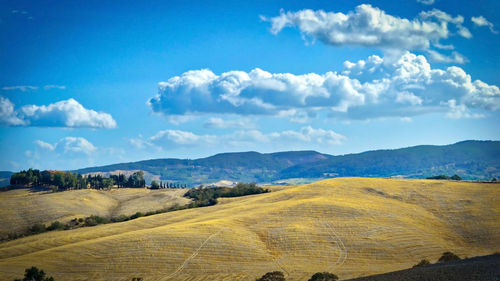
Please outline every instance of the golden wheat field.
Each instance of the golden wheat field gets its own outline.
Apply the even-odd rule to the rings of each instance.
[[[22,276],[25,268],[36,265],[58,280],[130,280],[134,277],[141,277],[145,280],[254,280],[269,271],[279,270],[284,272],[288,280],[306,280],[317,271],[331,271],[343,279],[408,268],[425,258],[433,262],[445,251],[451,251],[463,257],[490,254],[500,249],[500,184],[421,180],[353,178],[338,178],[299,186],[273,187],[271,193],[222,200],[216,206],[184,210],[144,217],[131,221],[65,231],[50,232],[6,242],[0,244],[0,280],[11,280]],[[44,207],[36,206],[40,213]]]
[[[6,237],[8,234],[21,233],[25,232],[28,228],[37,223],[43,223],[47,225],[56,220],[65,223],[72,219],[96,215],[108,217],[116,217],[122,215],[129,215],[139,212],[155,211],[176,204],[183,205],[191,201],[181,196],[187,191],[183,189],[173,189],[151,190],[140,188],[122,188],[106,191],[87,189],[53,193],[46,191],[32,191],[28,189],[19,189],[0,192],[0,238]]]

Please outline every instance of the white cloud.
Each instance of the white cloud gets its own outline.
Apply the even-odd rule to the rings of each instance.
[[[42,88],[44,88],[44,90],[49,90],[54,89],[65,90],[66,88],[66,86],[62,85],[46,85]]]
[[[153,148],[162,148],[166,150],[175,149],[181,147],[206,146],[231,147],[239,147],[252,146],[256,144],[282,144],[327,145],[338,145],[343,143],[346,139],[346,137],[331,130],[319,129],[315,129],[309,126],[306,126],[297,131],[291,130],[278,132],[264,133],[258,130],[253,129],[247,130],[238,130],[232,133],[224,135],[198,135],[188,131],[172,130],[164,130],[145,140],[142,136],[138,138],[130,140],[130,144],[140,149]]]
[[[213,117],[211,118],[210,118],[204,122],[204,126],[205,128],[216,129],[235,129],[256,128],[255,124],[248,119],[232,120],[227,120],[220,118]]]
[[[51,144],[40,140],[37,140],[36,139],[35,144],[41,148],[46,149],[52,151],[55,149],[55,146]]]
[[[80,103],[73,99],[63,100],[46,106],[30,105],[23,106],[18,110],[14,112],[14,106],[8,99],[0,97],[0,124],[8,126],[30,126],[53,127],[76,127],[99,128],[116,128],[116,122],[110,114],[96,111],[84,108]]]
[[[37,86],[23,85],[19,85],[21,86],[6,86],[2,87],[2,90],[9,91],[18,90],[24,92],[31,91],[35,91],[39,89],[39,87]],[[61,90],[65,90],[66,88],[66,86],[62,85],[47,85],[43,86],[44,91],[45,90],[57,89]]]
[[[281,12],[279,16],[270,18],[262,17],[262,19],[272,22],[271,32],[276,34],[286,27],[297,27],[305,35],[327,44],[336,46],[353,45],[372,47],[378,47],[384,49],[417,50],[427,50],[434,44],[439,43],[439,40],[446,39],[454,35],[449,29],[449,25],[454,26],[458,34],[466,38],[470,38],[471,34],[466,28],[462,26],[463,20],[462,16],[453,17],[446,13],[436,9],[420,13],[419,17],[411,20],[387,14],[382,10],[367,4],[363,4],[356,7],[355,11],[346,14],[340,13],[326,12],[321,10],[315,11],[306,9],[295,12]]]
[[[333,130],[315,129],[309,126],[301,128],[299,131],[288,130],[290,131],[284,131],[280,133],[275,133],[271,134],[271,138],[290,142],[309,143],[313,143],[329,145],[338,145],[343,143],[346,139],[346,137],[335,132]]]
[[[427,50],[427,54],[428,53],[431,60],[435,62],[442,63],[451,63],[464,64],[468,62],[468,59],[462,55],[456,52],[452,52],[451,56],[447,56],[433,50]]]
[[[425,5],[430,5],[434,4],[435,0],[418,0],[416,1]]]
[[[471,21],[477,26],[487,26],[490,30],[492,33],[496,34],[499,32],[494,29],[494,25],[484,17],[482,16],[478,16],[480,17],[471,17]]]
[[[443,69],[433,69],[424,56],[406,52],[395,60],[372,56],[367,59],[356,62],[345,61],[343,72],[329,72],[322,74],[311,73],[299,75],[287,73],[271,73],[257,68],[249,72],[231,71],[217,75],[207,69],[187,72],[179,76],[172,77],[166,82],[159,82],[159,93],[148,101],[152,110],[168,116],[205,114],[270,115],[305,121],[322,111],[332,116],[343,118],[362,119],[389,117],[408,117],[431,112],[446,112],[450,107],[443,105],[451,99],[473,110],[492,111],[500,109],[500,89],[496,86],[487,84],[479,80],[474,80],[461,68],[454,66]],[[211,120],[210,126],[223,126],[221,120]]]
[[[66,137],[61,139],[57,142],[55,144],[51,144],[40,140],[36,140],[35,143],[37,146],[45,150],[54,151],[58,153],[67,155],[68,154],[81,154],[90,155],[98,149],[94,145],[84,138],[80,137]]]
[[[450,109],[446,115],[449,118],[455,119],[466,118],[482,118],[485,116],[481,114],[471,114],[469,109],[463,104],[457,104],[456,100],[453,99],[446,102],[443,104],[449,106]]]
[[[8,99],[0,96],[0,125],[7,126],[18,126],[25,125],[25,121],[20,119],[14,109],[14,104]]]
[[[176,145],[183,146],[190,146],[195,145],[201,142],[206,143],[213,143],[216,137],[211,135],[204,135],[202,136],[194,134],[195,133],[179,130],[164,130],[159,132],[148,140],[155,145],[164,146]]]
[[[2,87],[2,90],[8,91],[15,90],[19,90],[23,92],[29,91],[33,91],[38,90],[38,87],[36,86],[22,85],[20,86],[8,86]]]

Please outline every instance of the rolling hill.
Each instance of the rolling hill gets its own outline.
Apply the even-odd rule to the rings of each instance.
[[[462,257],[486,255],[500,250],[500,191],[499,184],[426,180],[359,178],[337,178],[306,185],[271,187],[273,192],[237,198],[226,198],[215,206],[170,212],[123,222],[65,231],[55,231],[0,243],[0,280],[10,280],[22,276],[25,268],[36,265],[58,280],[130,280],[134,277],[141,277],[145,280],[254,280],[266,272],[278,270],[285,272],[288,280],[306,280],[317,271],[330,271],[345,279],[407,269],[422,259],[434,260],[446,251],[452,251]]]
[[[89,189],[53,193],[45,190],[37,190],[25,188],[0,192],[0,214],[0,239],[4,239],[10,234],[23,234],[34,224],[41,223],[47,225],[55,221],[66,223],[75,218],[81,218],[96,215],[104,217],[117,217],[121,215],[129,216],[137,212],[143,212],[154,211],[171,206],[175,204],[183,205],[191,201],[184,197],[185,189],[174,189],[152,190],[140,188],[129,188],[113,189],[109,191],[104,191]]]
[[[464,141],[452,145],[438,146],[425,145],[391,150],[382,150],[370,151],[362,153],[334,156],[311,151],[298,151],[263,154],[256,152],[228,153],[219,154],[205,158],[192,160],[186,159],[158,159],[81,169],[76,171],[83,174],[88,173],[122,173],[126,171],[142,170],[146,172],[149,180],[153,178],[183,183],[191,186],[216,182],[223,180],[264,183],[280,181],[291,179],[320,179],[341,176],[385,177],[420,178],[442,174],[450,175],[457,174],[465,179],[474,180],[489,180],[495,177],[500,178],[500,141]]]

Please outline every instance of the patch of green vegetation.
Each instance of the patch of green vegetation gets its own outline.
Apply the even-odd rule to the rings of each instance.
[[[308,281],[337,281],[339,277],[334,274],[329,272],[318,272],[313,275],[312,276]]]
[[[463,179],[462,178],[456,174],[450,177],[442,174],[440,175],[428,177],[425,179],[429,179],[444,180],[455,180],[459,181]]]
[[[23,279],[16,279],[13,281],[54,281],[54,278],[52,277],[45,277],[46,273],[42,270],[40,270],[34,266],[25,270],[25,274]]]
[[[286,281],[283,272],[279,271],[275,271],[273,272],[269,272],[265,274],[261,277],[255,280],[258,281]]]
[[[417,267],[426,266],[432,264],[426,259],[422,259],[420,262],[413,266],[414,268]]]
[[[193,199],[195,204],[198,206],[206,206],[215,205],[217,202],[217,198],[222,197],[237,197],[255,194],[259,194],[269,192],[269,190],[259,187],[254,183],[246,184],[242,183],[238,183],[235,187],[219,187],[205,188],[203,187],[191,189],[187,192],[186,192],[184,196]]]
[[[461,260],[461,258],[455,254],[451,252],[444,252],[440,258],[438,259],[438,263],[443,263],[453,261]]]

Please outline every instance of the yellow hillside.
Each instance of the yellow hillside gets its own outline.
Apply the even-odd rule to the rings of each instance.
[[[306,280],[316,271],[331,271],[343,279],[407,268],[424,258],[435,261],[442,252],[450,250],[461,256],[472,256],[489,254],[500,250],[500,185],[491,184],[422,180],[339,178],[301,186],[273,188],[271,193],[224,200],[216,206],[165,213],[125,222],[71,230],[46,233],[0,244],[0,280],[9,280],[22,276],[25,268],[33,265],[43,269],[58,280],[130,280],[134,277],[141,277],[145,280],[253,280],[268,271],[280,270],[286,273],[288,280]]]
[[[0,239],[12,233],[24,233],[28,228],[37,223],[43,223],[47,225],[56,220],[66,223],[72,219],[94,215],[109,217],[110,216],[129,215],[139,212],[155,211],[176,204],[183,205],[191,201],[186,198],[182,197],[186,190],[180,189],[149,190],[141,188],[123,188],[106,191],[102,191],[90,189],[61,192],[54,193],[45,191],[33,192],[28,189],[20,189],[0,192]]]

